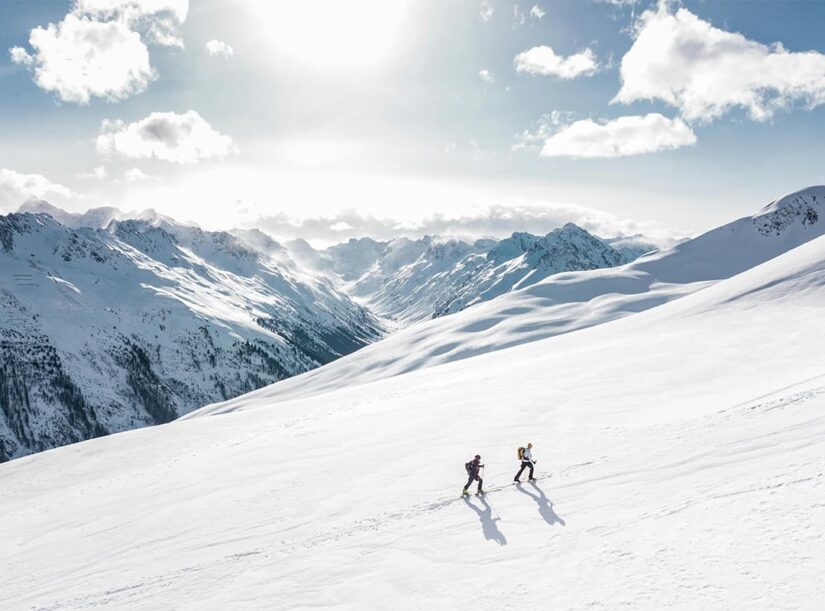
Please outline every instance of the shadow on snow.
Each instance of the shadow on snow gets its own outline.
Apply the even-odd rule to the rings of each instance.
[[[517,490],[533,499],[537,503],[539,512],[542,517],[549,525],[558,524],[562,526],[566,526],[566,522],[559,516],[555,512],[553,508],[553,504],[546,496],[544,492],[535,481],[531,481],[530,484],[539,494],[535,494],[526,489],[520,484],[516,486]]]
[[[464,497],[464,503],[477,514],[480,521],[485,539],[494,541],[503,546],[507,544],[507,540],[496,524],[501,518],[492,516],[493,511],[491,506],[483,495],[479,499],[484,508],[479,508],[466,497]]]

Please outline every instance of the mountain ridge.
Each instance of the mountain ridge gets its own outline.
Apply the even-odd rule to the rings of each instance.
[[[0,313],[0,445],[5,459],[96,436],[168,421],[214,400],[225,399],[318,366],[374,341],[384,332],[380,322],[326,281],[274,265],[230,234],[205,232],[146,221],[110,221],[104,229],[68,228],[46,214],[23,213],[0,217]]]

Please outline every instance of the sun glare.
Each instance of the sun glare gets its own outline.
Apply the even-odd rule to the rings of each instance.
[[[372,66],[386,61],[400,39],[403,21],[411,0],[327,0],[295,1],[281,0],[263,2],[255,0],[253,13],[263,26],[275,50],[297,62],[328,68],[356,68]]]

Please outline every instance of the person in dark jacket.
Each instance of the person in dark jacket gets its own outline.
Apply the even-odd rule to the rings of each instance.
[[[529,467],[529,481],[535,480],[534,475],[534,466],[535,462],[532,457],[532,443],[528,443],[526,449],[525,447],[521,459],[521,466],[514,479],[514,482],[519,483],[520,481],[520,477],[525,469]]]
[[[468,475],[468,480],[463,490],[463,495],[468,495],[468,489],[474,481],[478,481],[477,494],[483,494],[482,486],[483,482],[479,474],[480,469],[485,465],[480,463],[481,459],[480,455],[476,455],[473,460],[464,465]]]

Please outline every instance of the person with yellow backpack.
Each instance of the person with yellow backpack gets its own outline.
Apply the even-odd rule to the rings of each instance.
[[[534,477],[534,465],[536,462],[532,457],[532,443],[528,443],[526,447],[518,447],[518,457],[521,462],[521,466],[514,479],[514,483],[520,483],[520,477],[525,469],[529,467],[529,476],[528,481],[533,481],[537,478]]]

